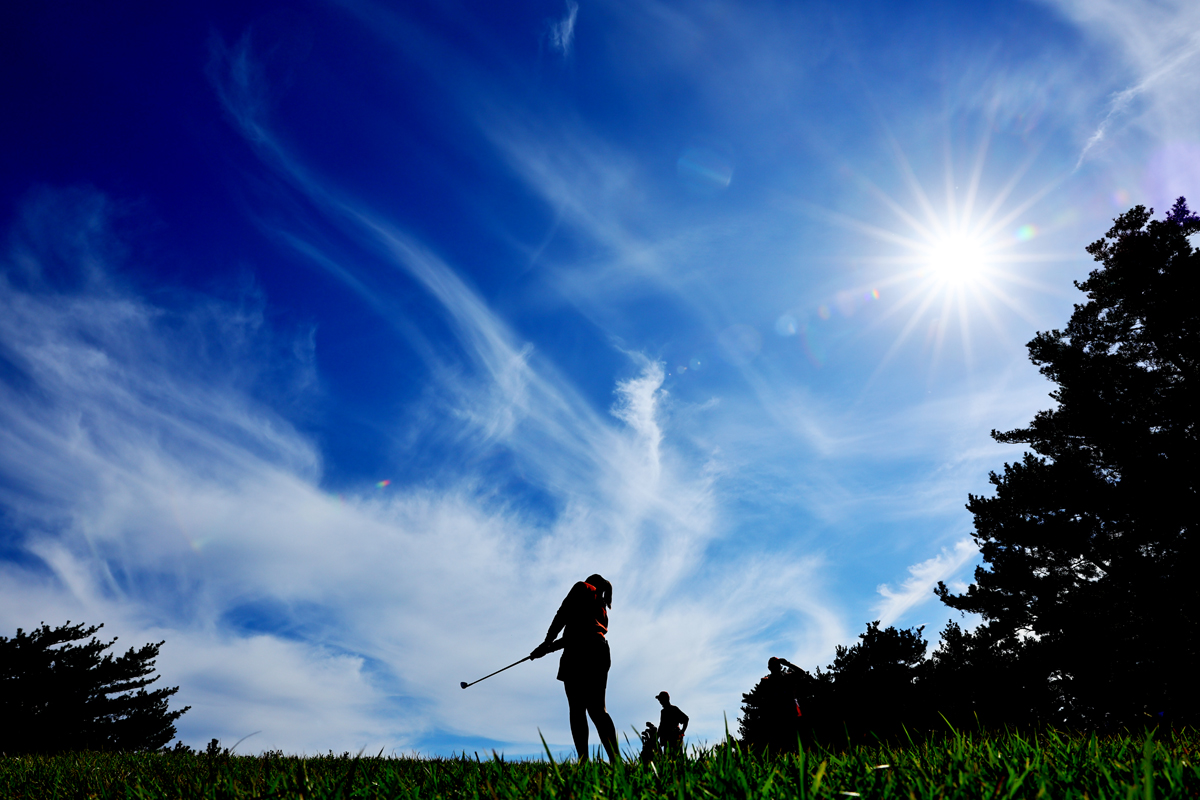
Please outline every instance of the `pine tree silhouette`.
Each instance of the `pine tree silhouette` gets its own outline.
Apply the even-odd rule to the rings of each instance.
[[[1055,407],[1038,413],[1027,427],[992,434],[996,441],[1027,446],[1022,458],[991,474],[994,495],[968,498],[983,562],[967,592],[956,595],[940,583],[937,594],[952,608],[982,614],[989,630],[985,637],[1018,654],[1023,665],[1041,670],[1040,683],[1055,685],[1055,696],[1042,711],[1045,721],[1089,727],[1137,723],[1165,712],[1177,721],[1200,721],[1200,686],[1194,671],[1200,652],[1200,583],[1195,579],[1200,566],[1200,426],[1196,426],[1200,399],[1200,251],[1193,246],[1200,222],[1180,197],[1163,220],[1151,220],[1152,211],[1139,205],[1118,217],[1105,237],[1086,248],[1100,265],[1076,285],[1088,299],[1075,307],[1065,329],[1038,333],[1028,345],[1030,359],[1054,385]]]
[[[189,707],[176,711],[168,710],[168,700],[179,688],[145,689],[159,678],[154,674],[154,663],[163,642],[150,643],[119,656],[104,653],[117,639],[104,642],[93,636],[104,625],[69,624],[52,629],[44,624],[27,634],[20,628],[13,638],[0,637],[0,716],[5,720],[0,729],[0,752],[10,755],[22,753],[52,753],[83,750],[120,751],[158,749],[175,737],[174,723]]]

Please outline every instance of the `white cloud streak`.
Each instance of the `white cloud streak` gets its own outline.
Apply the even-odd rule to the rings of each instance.
[[[1186,0],[1119,2],[1115,0],[1047,0],[1048,4],[1096,38],[1105,50],[1115,50],[1134,75],[1133,84],[1113,93],[1105,116],[1088,137],[1080,153],[1076,169],[1098,152],[1102,144],[1111,141],[1122,120],[1159,143],[1180,139],[1194,139],[1199,115],[1192,100],[1200,86],[1200,7]]]
[[[553,23],[550,28],[550,42],[552,47],[562,53],[564,57],[570,56],[575,34],[575,29],[579,6],[577,0],[566,0],[566,13],[561,19]]]
[[[938,555],[908,568],[909,576],[897,590],[885,584],[878,587],[878,593],[884,598],[876,607],[877,617],[883,626],[889,626],[911,609],[933,599],[933,590],[939,581],[948,581],[958,574],[961,569],[979,555],[978,549],[970,538],[963,538],[949,548],[943,548]]]

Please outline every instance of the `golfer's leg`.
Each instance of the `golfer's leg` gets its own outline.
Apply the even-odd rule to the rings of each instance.
[[[611,762],[615,764],[619,757],[619,752],[617,744],[617,737],[614,724],[610,716],[605,709],[602,702],[598,710],[591,713],[592,719],[597,729],[598,734]]]
[[[563,681],[569,705],[569,714],[570,726],[574,743],[577,751],[579,762],[584,762],[588,760],[588,734],[586,693],[578,680]]]
[[[610,716],[607,712],[605,699],[606,691],[607,674],[605,673],[590,688],[588,696],[588,712],[597,730],[600,740],[606,751],[611,763],[616,763],[619,757],[618,742],[614,724]]]

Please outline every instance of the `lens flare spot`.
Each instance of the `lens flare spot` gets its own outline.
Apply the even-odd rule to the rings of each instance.
[[[1032,224],[1025,224],[1018,228],[1015,236],[1018,241],[1028,241],[1036,237],[1038,233],[1038,228]]]
[[[774,327],[776,333],[781,336],[792,336],[796,334],[798,330],[796,318],[790,314],[782,314],[776,321]]]
[[[385,488],[391,484],[391,479],[386,479],[380,481],[375,484],[377,488]]]

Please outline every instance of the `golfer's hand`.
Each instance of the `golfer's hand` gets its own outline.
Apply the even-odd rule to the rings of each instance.
[[[550,642],[543,642],[536,647],[530,654],[530,659],[537,659],[542,657],[549,653]]]

